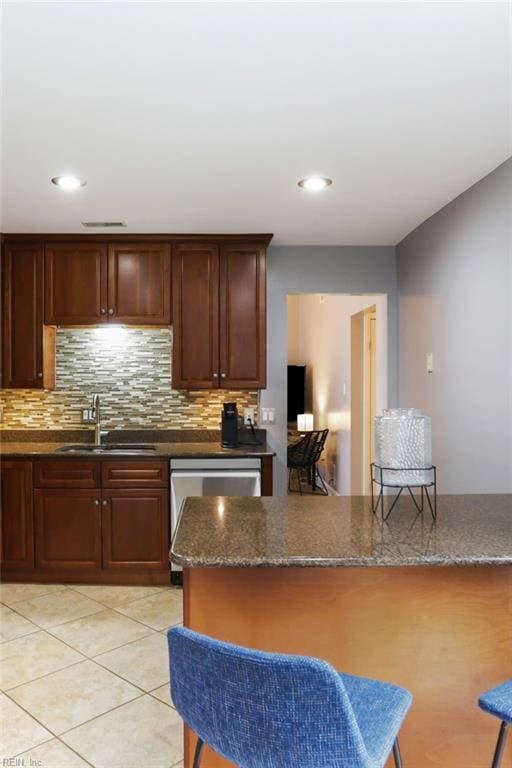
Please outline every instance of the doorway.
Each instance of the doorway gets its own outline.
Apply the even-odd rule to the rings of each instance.
[[[288,365],[301,383],[304,391],[292,397],[303,404],[303,413],[311,414],[306,423],[312,418],[314,430],[328,429],[329,433],[321,461],[318,467],[331,492],[342,495],[369,493],[369,465],[374,455],[373,418],[387,403],[387,296],[379,294],[288,294],[287,302]],[[288,429],[292,434],[297,427],[296,414],[288,412]]]

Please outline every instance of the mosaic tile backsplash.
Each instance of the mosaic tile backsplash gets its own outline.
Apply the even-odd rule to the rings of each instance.
[[[199,391],[173,390],[171,384],[172,329],[158,329],[120,328],[111,326],[98,328],[57,328],[56,353],[56,387],[54,391],[11,389],[0,390],[0,404],[3,408],[3,420],[0,429],[65,429],[76,428],[91,429],[91,425],[81,423],[81,409],[90,407],[93,393],[100,393],[102,426],[106,429],[141,427],[167,429],[217,429],[220,425],[220,412],[224,401],[236,399],[240,413],[244,407],[258,408],[258,393],[254,391],[203,390]]]

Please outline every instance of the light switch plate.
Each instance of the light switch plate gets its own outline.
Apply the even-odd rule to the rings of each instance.
[[[264,425],[268,424],[269,425],[275,424],[275,408],[262,408],[262,424]]]
[[[426,369],[427,373],[433,373],[434,368],[433,353],[431,352],[426,354]]]

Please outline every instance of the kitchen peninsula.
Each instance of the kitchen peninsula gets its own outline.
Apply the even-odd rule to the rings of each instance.
[[[405,765],[415,768],[488,768],[495,738],[495,722],[482,716],[476,705],[478,694],[510,676],[512,660],[512,495],[486,495],[439,496],[437,523],[427,514],[421,515],[405,501],[384,524],[372,514],[370,500],[362,497],[297,498],[196,498],[187,500],[169,557],[184,568],[184,624],[191,628],[220,639],[265,650],[323,657],[344,672],[392,681],[409,689],[415,698],[401,737]],[[194,735],[185,731],[185,768],[190,768]],[[207,768],[229,765],[209,751],[203,762]],[[507,758],[512,760],[512,744],[508,745]]]

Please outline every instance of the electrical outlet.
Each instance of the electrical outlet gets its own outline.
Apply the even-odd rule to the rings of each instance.
[[[93,419],[92,409],[87,408],[85,409],[81,409],[81,419],[82,423],[94,423],[94,417]]]
[[[254,408],[250,407],[245,407],[243,411],[244,425],[249,426],[252,422],[253,426],[255,423]]]

